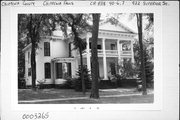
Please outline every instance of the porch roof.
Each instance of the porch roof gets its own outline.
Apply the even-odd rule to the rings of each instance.
[[[57,57],[50,60],[53,62],[57,61],[64,62],[72,62],[76,59],[75,58],[69,57]]]

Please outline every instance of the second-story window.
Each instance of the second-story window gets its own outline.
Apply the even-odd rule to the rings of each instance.
[[[97,49],[102,49],[101,46],[102,45],[97,45]]]
[[[50,56],[50,43],[48,42],[44,42],[44,56]]]
[[[115,50],[115,44],[111,44],[111,50]]]

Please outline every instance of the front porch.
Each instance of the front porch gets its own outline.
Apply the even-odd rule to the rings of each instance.
[[[99,75],[100,79],[107,80],[109,79],[109,77],[115,74],[120,74],[119,69],[118,71],[118,66],[122,65],[124,59],[130,59],[133,64],[134,62],[134,56],[133,47],[133,43],[132,39],[129,39],[123,40],[112,38],[114,39],[106,38],[99,38],[97,42],[98,42],[97,46],[98,52],[99,72]],[[89,71],[91,71],[91,41],[92,41],[90,37],[87,37],[86,40],[87,44],[87,48],[85,52],[83,54],[84,63],[86,64]],[[77,63],[80,64],[80,63],[81,62]],[[78,61],[80,61],[79,59]]]
[[[52,75],[51,79],[54,83],[55,84],[63,84],[69,76],[70,77],[75,77],[77,65],[75,64],[77,64],[75,58],[64,58],[58,57],[51,60],[51,70],[52,68],[51,75]]]
[[[99,78],[102,80],[109,80],[109,79],[112,75],[119,74],[120,74],[118,66],[119,65],[118,62],[118,57],[106,57],[106,63],[102,61],[104,61],[104,58],[102,57],[98,57],[99,69]],[[83,59],[83,63],[88,66],[88,62],[87,57],[84,57]],[[78,64],[80,64],[80,59],[78,59]],[[89,68],[87,69],[91,72],[90,70],[91,67],[91,65],[90,65],[90,68]],[[91,63],[89,64],[91,64],[93,64]]]

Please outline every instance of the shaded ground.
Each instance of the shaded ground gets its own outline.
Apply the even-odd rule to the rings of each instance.
[[[99,91],[100,97],[101,98],[97,100],[95,99],[91,99],[89,98],[90,92],[86,92],[86,93],[85,97],[82,93],[83,92],[75,92],[74,90],[70,89],[45,89],[34,91],[33,91],[30,89],[22,89],[18,90],[18,97],[19,103],[26,104],[26,103],[31,104],[70,104],[81,104],[103,103],[153,103],[154,98],[153,91],[154,90],[148,90],[148,95],[143,96],[141,95],[142,93],[137,91],[135,88],[131,88],[125,89],[121,88],[119,89],[102,89]]]
[[[56,101],[40,102],[36,102],[33,104],[118,104],[116,103],[120,104],[127,103],[125,104],[131,103],[129,104],[134,103],[153,103],[154,99],[154,95],[152,94],[143,96],[139,95],[126,96],[114,97],[101,97],[101,98],[97,100],[88,98],[87,99],[83,99],[69,100],[62,100]]]

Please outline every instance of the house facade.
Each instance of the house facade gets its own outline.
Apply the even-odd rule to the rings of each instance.
[[[44,81],[44,84],[62,84],[65,80],[66,76],[69,76],[73,78],[76,77],[76,72],[80,64],[80,56],[77,50],[73,50],[74,47],[71,39],[64,39],[62,31],[60,29],[56,29],[51,36],[41,36],[41,40],[40,40],[38,48],[36,51],[36,79],[37,83]],[[121,24],[117,25],[113,25],[110,23],[102,23],[99,28],[98,43],[98,52],[99,72],[99,76],[101,80],[108,80],[108,77],[114,74],[121,74],[117,66],[122,64],[125,61],[129,61],[133,63],[134,62],[133,41],[136,34],[135,32]],[[26,85],[28,86],[32,85],[31,72],[31,43],[23,49],[25,56],[25,75]],[[91,40],[92,34],[89,32],[81,36],[87,42],[87,46],[85,52],[83,52],[83,61],[85,65],[87,65],[88,70],[91,70]]]

